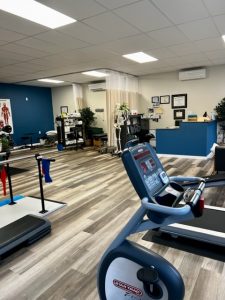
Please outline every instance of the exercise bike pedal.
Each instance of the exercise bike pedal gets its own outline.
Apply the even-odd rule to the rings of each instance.
[[[153,266],[150,267],[142,268],[137,272],[137,278],[141,281],[143,282],[144,289],[147,294],[153,299],[161,299],[163,293],[162,289],[158,283],[159,282],[159,278],[157,270]]]

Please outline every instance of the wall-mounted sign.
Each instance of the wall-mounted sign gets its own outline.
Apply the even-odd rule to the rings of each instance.
[[[0,128],[1,130],[4,126],[9,125],[12,127],[12,129],[11,133],[13,134],[13,127],[12,115],[11,108],[10,99],[0,99]]]

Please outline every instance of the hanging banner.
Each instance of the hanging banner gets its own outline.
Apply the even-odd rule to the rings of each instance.
[[[13,128],[12,115],[11,108],[10,99],[0,99],[0,128],[1,130],[4,126],[9,125],[12,127],[12,132],[11,132],[13,135]]]

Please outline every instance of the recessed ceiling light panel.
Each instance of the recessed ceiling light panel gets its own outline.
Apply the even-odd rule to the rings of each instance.
[[[225,41],[225,35],[222,36],[224,43]]]
[[[132,60],[139,63],[145,63],[155,61],[159,60],[158,59],[151,56],[143,52],[135,52],[137,53],[133,53],[124,55],[122,56],[128,59]]]
[[[57,84],[62,83],[65,81],[56,80],[52,79],[49,79],[45,78],[47,79],[38,79],[37,81],[49,83],[54,83]]]
[[[103,72],[97,71],[93,71],[95,70],[91,71],[82,72],[82,74],[90,76],[98,77],[101,78],[99,77],[104,77],[108,76],[108,74]]]
[[[0,9],[10,13],[37,23],[53,29],[69,24],[76,22],[76,20],[61,13],[38,2],[33,0],[0,0]]]

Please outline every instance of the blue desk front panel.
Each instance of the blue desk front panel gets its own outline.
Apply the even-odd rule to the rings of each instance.
[[[156,129],[156,149],[157,153],[185,155],[202,156],[206,156],[208,155],[213,144],[217,139],[216,120],[211,122],[182,122],[179,128],[171,129]]]

